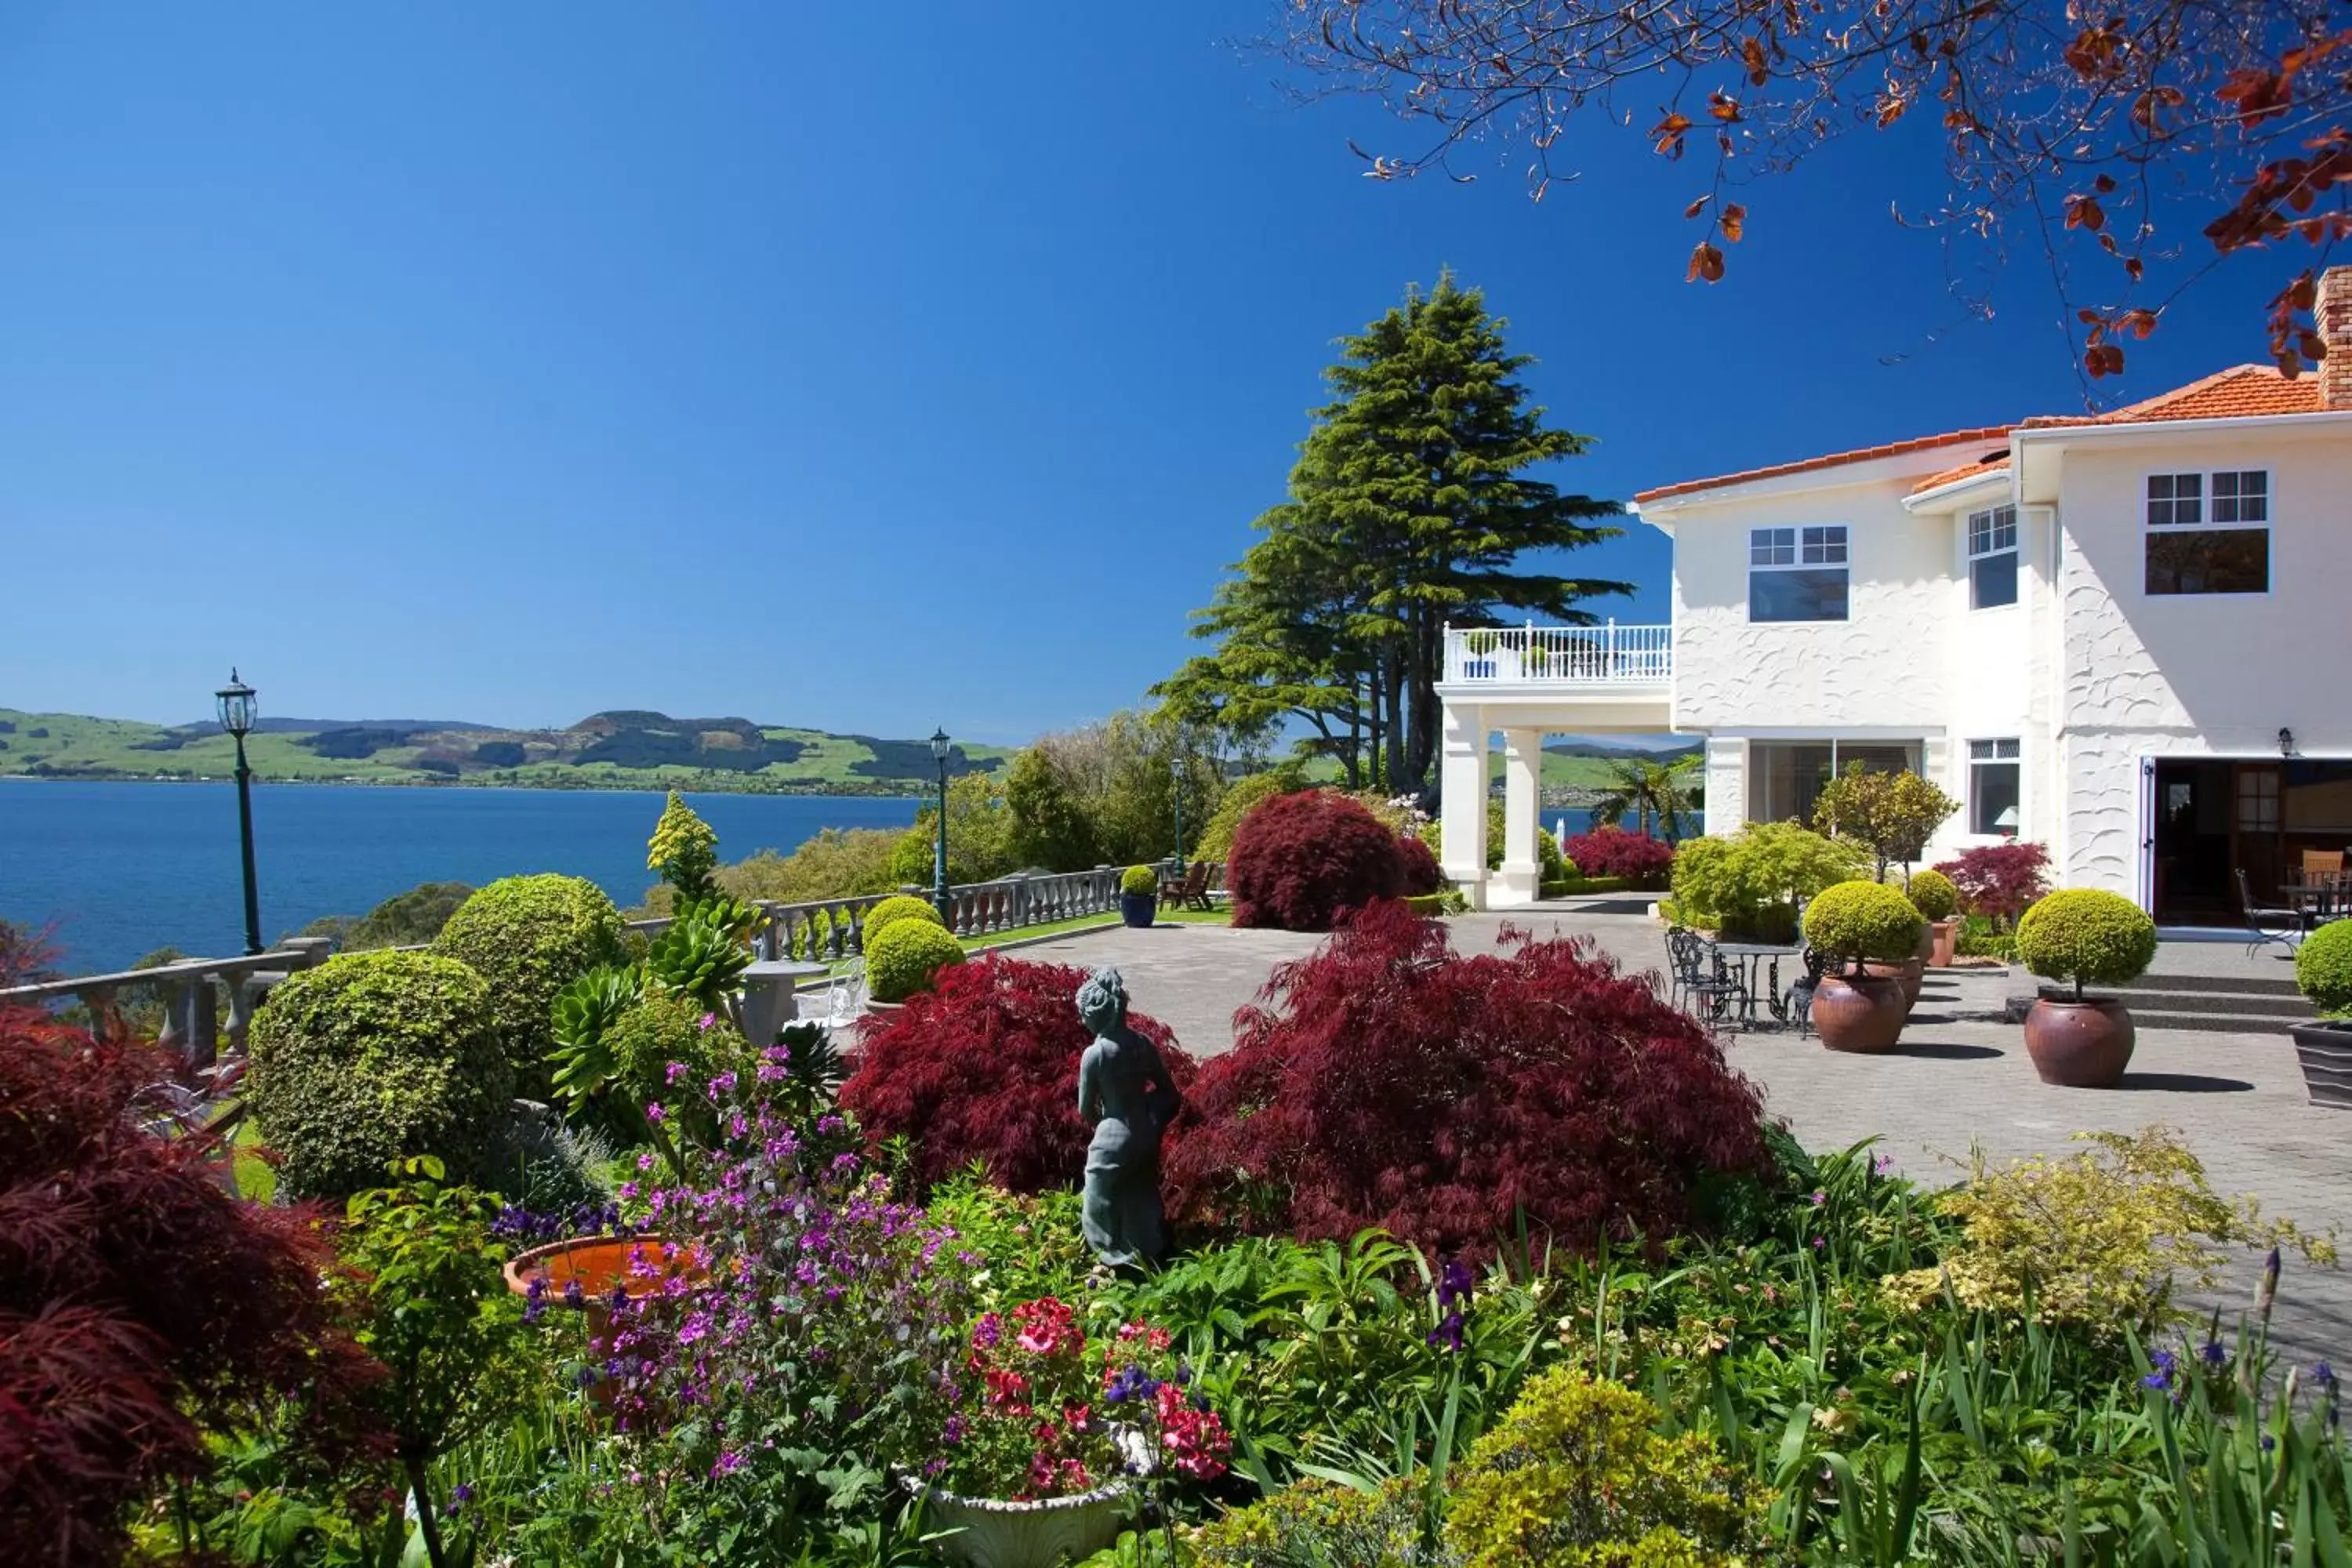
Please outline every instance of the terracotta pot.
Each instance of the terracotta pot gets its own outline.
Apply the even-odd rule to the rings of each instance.
[[[1951,966],[1957,954],[1956,948],[1962,922],[1957,919],[1948,919],[1930,923],[1930,951],[1927,960],[1929,966],[1939,968]]]
[[[1924,984],[1925,963],[1921,959],[1915,957],[1899,962],[1870,962],[1864,964],[1865,974],[1897,981],[1902,991],[1906,1014],[1916,1004]]]
[[[1811,1014],[1812,1024],[1826,1048],[1856,1053],[1877,1053],[1891,1049],[1897,1041],[1908,1011],[1898,979],[1891,976],[1866,973],[1862,976],[1825,975],[1814,990]]]
[[[1914,956],[1924,964],[1931,961],[1934,950],[1934,922],[1927,922],[1923,925],[1920,937],[1916,946]]]
[[[949,1560],[970,1568],[1019,1568],[1084,1560],[1113,1543],[1129,1511],[1129,1487],[1122,1481],[1079,1495],[1026,1501],[962,1497],[908,1477],[903,1484],[924,1501],[924,1525],[948,1531],[931,1543]]]
[[[506,1264],[502,1273],[509,1291],[529,1297],[535,1281],[542,1285],[542,1303],[583,1310],[593,1362],[600,1365],[614,1353],[613,1296],[617,1287],[633,1302],[657,1294],[674,1279],[696,1287],[709,1282],[708,1257],[698,1244],[649,1235],[625,1237],[583,1237],[552,1243],[517,1255]],[[592,1403],[609,1413],[615,1394],[610,1378],[600,1377],[589,1388]]]
[[[2291,1028],[2298,1060],[2306,1085],[2308,1100],[2313,1105],[2352,1110],[2352,1021],[2328,1021],[2313,1024],[2297,1024]]]
[[[2026,1047],[2040,1077],[2046,1082],[2065,1087],[2108,1088],[2118,1082],[2133,1053],[2136,1036],[2132,1016],[2121,1003],[2111,998],[2078,1002],[2042,997],[2030,1009],[2024,1026]]]

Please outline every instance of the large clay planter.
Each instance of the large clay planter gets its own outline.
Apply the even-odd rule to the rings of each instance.
[[[1932,922],[1929,927],[1929,950],[1927,962],[1930,967],[1942,968],[1950,966],[1957,956],[1957,943],[1962,922],[1957,919],[1948,919]]]
[[[1811,1013],[1813,1026],[1826,1048],[1854,1053],[1880,1053],[1894,1047],[1909,1012],[1899,981],[1893,976],[1866,973],[1861,976],[1825,975],[1814,990]]]
[[[1129,1486],[1121,1481],[1084,1494],[1030,1501],[968,1498],[942,1490],[911,1477],[904,1479],[907,1488],[923,1500],[925,1531],[954,1531],[930,1542],[948,1560],[971,1568],[1024,1568],[1083,1560],[1112,1544],[1128,1512]]]
[[[2294,1025],[2292,1032],[2310,1104],[2352,1110],[2352,1020]]]
[[[1933,921],[1923,924],[1921,934],[1916,947],[1914,956],[1924,964],[1932,962],[1934,950],[1934,938],[1935,927]]]
[[[627,1237],[583,1237],[552,1243],[517,1255],[506,1264],[502,1273],[509,1291],[528,1297],[535,1281],[543,1283],[541,1300],[546,1306],[575,1307],[583,1311],[594,1363],[600,1365],[614,1353],[613,1299],[616,1287],[633,1302],[660,1293],[675,1279],[695,1287],[709,1282],[708,1258],[699,1245],[649,1235]],[[610,1378],[600,1377],[589,1389],[593,1404],[609,1414],[615,1394]]]
[[[2023,1029],[2028,1051],[2042,1081],[2065,1087],[2108,1088],[2117,1084],[2133,1053],[2137,1033],[2129,1012],[2115,999],[2057,1000],[2042,996],[2029,1011]]]
[[[1870,962],[1864,966],[1868,975],[1896,980],[1902,991],[1906,1014],[1916,1004],[1924,984],[1925,963],[1921,959],[1915,957],[1896,963]]]
[[[1132,894],[1122,891],[1119,896],[1120,910],[1123,925],[1135,929],[1149,929],[1155,923],[1158,896],[1154,893]]]

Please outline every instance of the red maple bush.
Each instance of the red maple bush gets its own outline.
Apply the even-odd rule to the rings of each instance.
[[[125,1552],[124,1510],[167,1477],[201,1475],[208,1462],[204,1433],[249,1431],[283,1415],[322,1464],[350,1459],[368,1451],[355,1395],[382,1373],[333,1315],[320,1280],[335,1261],[311,1209],[264,1207],[229,1196],[206,1163],[216,1141],[201,1133],[165,1139],[142,1126],[142,1092],[169,1074],[169,1059],[147,1046],[93,1038],[30,1011],[0,1009],[0,1563],[31,1565],[117,1563]]]
[[[2046,874],[2050,864],[2047,849],[2039,843],[2013,841],[2002,844],[1974,847],[1934,868],[1953,880],[1965,913],[1987,917],[2001,928],[2012,927],[2021,913],[2049,890]]]
[[[1397,840],[1402,878],[1401,891],[1407,896],[1423,896],[1442,891],[1444,885],[1442,870],[1434,854],[1428,845],[1417,837],[1401,835]]]
[[[1318,932],[1332,929],[1344,912],[1402,894],[1406,869],[1396,836],[1362,805],[1332,790],[1317,789],[1271,796],[1251,808],[1236,827],[1227,864],[1234,925]]]
[[[875,1143],[902,1134],[911,1142],[912,1175],[926,1189],[980,1160],[996,1184],[1022,1194],[1073,1186],[1081,1179],[1092,1129],[1076,1111],[1078,1059],[1092,1040],[1074,1001],[1088,973],[1082,968],[991,956],[941,971],[932,992],[919,994],[861,1040],[857,1070],[843,1086],[839,1100]],[[1193,1079],[1194,1068],[1165,1025],[1130,1010],[1128,1022],[1159,1047],[1174,1087],[1181,1093]]]
[[[1237,1047],[1202,1067],[1166,1163],[1179,1219],[1210,1226],[1338,1239],[1379,1226],[1440,1254],[1489,1255],[1523,1210],[1531,1233],[1576,1250],[1608,1237],[1664,1237],[1692,1223],[1694,1185],[1708,1173],[1769,1173],[1758,1088],[1727,1066],[1718,1045],[1689,1017],[1661,1002],[1646,980],[1623,976],[1583,938],[1540,941],[1517,931],[1512,952],[1464,958],[1452,953],[1444,926],[1386,903],[1360,912],[1318,953],[1278,967],[1256,1005],[1237,1014]]]
[[[1673,863],[1673,846],[1645,834],[1628,832],[1617,826],[1604,826],[1570,837],[1563,846],[1565,854],[1581,875],[1590,878],[1620,878],[1635,887],[1664,887]]]

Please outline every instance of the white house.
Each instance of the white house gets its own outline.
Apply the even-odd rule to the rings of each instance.
[[[1671,626],[1453,632],[1444,681],[1444,866],[1477,903],[1501,907],[1533,900],[1539,744],[1549,731],[1675,731],[1705,737],[1706,830],[1806,816],[1824,782],[1849,763],[1916,768],[1964,804],[1930,856],[2014,835],[2047,845],[2063,885],[2113,889],[2175,924],[2235,919],[2240,870],[2263,898],[2305,849],[2340,850],[2352,841],[2352,676],[2343,637],[2352,620],[2352,267],[2322,279],[2319,322],[2334,352],[2318,374],[2289,381],[2270,365],[2242,365],[2105,416],[2055,416],[1936,435],[1655,488],[1635,497],[1640,516],[1675,542]],[[1506,748],[1506,852],[1499,873],[1484,871],[1487,737],[1499,730]]]

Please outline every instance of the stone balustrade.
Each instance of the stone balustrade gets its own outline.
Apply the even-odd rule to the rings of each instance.
[[[268,990],[295,972],[322,963],[334,949],[329,938],[288,938],[271,952],[232,958],[188,960],[157,966],[0,989],[0,1005],[38,1005],[71,998],[99,1014],[113,1004],[121,991],[135,988],[164,997],[164,1022],[156,1044],[179,1055],[192,1070],[208,1068],[217,1060],[225,1037],[232,1054],[242,1054],[253,1013]]]

